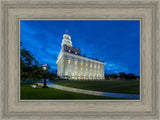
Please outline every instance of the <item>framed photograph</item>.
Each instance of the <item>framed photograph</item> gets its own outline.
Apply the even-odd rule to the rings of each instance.
[[[66,1],[39,1],[35,0],[27,1],[11,1],[1,0],[1,37],[1,72],[1,104],[2,108],[0,116],[2,120],[5,119],[57,119],[111,119],[154,119],[159,120],[159,75],[159,11],[158,11],[160,0],[150,1],[108,1],[104,0],[96,1],[76,1],[72,0]]]
[[[20,100],[31,100],[48,99],[52,100],[57,99],[71,99],[75,100],[80,99],[109,99],[124,100],[128,99],[133,100],[140,100],[140,29],[140,20],[35,20],[20,20],[20,41],[21,45],[20,54],[20,58],[21,62],[20,67]]]

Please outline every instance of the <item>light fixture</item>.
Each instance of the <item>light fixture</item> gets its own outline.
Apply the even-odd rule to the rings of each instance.
[[[44,64],[43,66],[43,70],[46,70],[47,68],[47,64]]]

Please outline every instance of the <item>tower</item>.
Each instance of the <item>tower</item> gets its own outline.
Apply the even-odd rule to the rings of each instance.
[[[62,78],[75,79],[104,79],[104,67],[105,63],[101,61],[95,60],[81,55],[81,50],[76,48],[72,46],[71,38],[69,34],[68,36],[68,30],[66,30],[66,32],[63,36],[62,42],[61,45],[61,49],[56,61],[57,65],[57,75]]]
[[[63,39],[61,44],[62,48],[64,44],[65,45],[72,47],[72,44],[70,35],[68,35],[68,30],[66,30],[66,34],[63,35]]]

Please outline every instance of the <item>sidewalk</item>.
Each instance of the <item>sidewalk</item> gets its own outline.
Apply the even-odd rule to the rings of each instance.
[[[52,83],[51,82],[47,80],[47,86],[51,88],[60,89],[58,90],[63,90],[71,92],[79,93],[91,95],[102,96],[111,97],[118,98],[122,98],[135,99],[139,99],[140,98],[139,94],[131,94],[119,93],[105,92],[98,91],[88,90],[81,89],[68,87],[63,86]]]

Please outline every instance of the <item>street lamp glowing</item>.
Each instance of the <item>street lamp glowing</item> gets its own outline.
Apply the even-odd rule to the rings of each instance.
[[[43,67],[43,70],[45,70],[44,77],[44,81],[43,88],[47,88],[46,83],[47,76],[46,78],[47,74],[47,64],[45,64],[41,67]]]
[[[47,68],[47,64],[44,64],[43,66],[43,70],[46,70]]]
[[[43,70],[46,70],[47,69],[46,66],[43,66]]]

